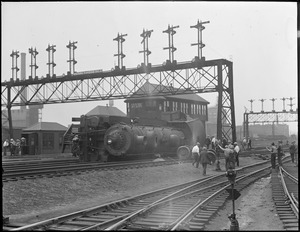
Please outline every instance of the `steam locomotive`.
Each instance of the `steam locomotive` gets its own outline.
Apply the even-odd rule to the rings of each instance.
[[[158,119],[150,121],[143,118],[138,118],[130,119],[129,117],[115,116],[104,116],[96,115],[90,116],[82,115],[80,118],[80,123],[78,131],[79,135],[80,155],[81,159],[85,161],[108,161],[138,155],[148,155],[155,154],[166,155],[177,154],[181,160],[190,157],[190,149],[197,141],[202,143],[205,139],[205,130],[204,123],[199,119],[189,118],[187,115],[180,112],[170,112],[172,120],[160,120]]]

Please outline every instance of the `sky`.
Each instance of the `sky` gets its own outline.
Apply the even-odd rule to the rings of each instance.
[[[48,53],[46,51],[48,44],[56,45],[55,60],[55,75],[61,75],[68,72],[68,50],[65,46],[71,41],[78,41],[74,56],[78,62],[75,67],[76,71],[84,71],[100,69],[111,70],[117,63],[117,42],[112,40],[119,34],[126,34],[123,50],[126,56],[123,61],[126,68],[133,68],[143,62],[143,54],[138,52],[143,49],[140,35],[144,29],[153,31],[149,40],[149,49],[152,53],[149,57],[149,61],[152,65],[161,64],[168,59],[168,50],[163,50],[168,44],[168,35],[162,32],[170,26],[179,26],[174,37],[174,45],[177,49],[175,53],[175,59],[179,62],[191,61],[197,54],[196,46],[190,45],[197,42],[197,30],[189,27],[200,21],[210,21],[203,32],[203,55],[207,60],[218,59],[227,59],[233,61],[233,74],[234,96],[236,125],[242,124],[245,107],[250,110],[250,99],[254,99],[253,106],[253,111],[261,111],[261,105],[260,99],[267,99],[264,103],[264,111],[272,110],[272,102],[268,99],[275,98],[275,110],[283,110],[283,104],[281,98],[293,97],[294,110],[298,108],[297,49],[297,2],[222,2],[189,1],[139,2],[100,1],[102,2],[1,2],[1,82],[11,79],[12,73],[12,61],[10,55],[15,50],[26,53],[26,75],[30,76],[30,55],[27,50],[32,47],[39,52],[36,63],[39,67],[37,71],[37,76],[45,76],[47,72]],[[88,112],[98,105],[107,105],[108,101],[94,101],[94,102],[45,105],[42,114],[42,121],[57,122],[66,126],[72,123],[72,117],[77,117]],[[210,106],[215,106],[217,94],[201,94],[200,96],[210,102]],[[114,105],[126,113],[126,106],[123,100],[115,100]],[[298,123],[288,123],[290,127],[290,133],[296,133],[298,129]],[[286,104],[285,109],[291,109]]]

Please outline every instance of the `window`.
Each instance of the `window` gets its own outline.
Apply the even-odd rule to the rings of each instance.
[[[146,107],[156,107],[156,101],[154,100],[149,100],[147,101],[146,101],[145,105],[146,103]],[[141,103],[140,102],[140,104],[141,104]]]
[[[160,102],[159,105],[159,111],[163,111],[163,106]]]
[[[169,107],[170,105],[169,101],[165,101],[165,110],[166,112],[171,110],[170,109]]]
[[[178,107],[178,103],[177,102],[173,102],[173,111],[177,111]]]
[[[142,108],[142,103],[131,103],[131,108]]]
[[[54,133],[43,133],[43,139],[42,144],[43,142],[43,148],[46,149],[54,149]]]

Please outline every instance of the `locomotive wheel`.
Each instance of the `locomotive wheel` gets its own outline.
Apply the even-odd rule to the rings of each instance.
[[[186,160],[191,157],[190,156],[191,153],[189,147],[185,146],[181,146],[179,147],[178,147],[177,151],[177,155],[180,161],[181,160]]]
[[[216,154],[215,150],[211,149],[208,149],[208,154],[209,160],[213,163],[215,163],[216,159]]]

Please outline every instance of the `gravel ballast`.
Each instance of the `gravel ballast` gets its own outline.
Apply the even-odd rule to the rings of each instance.
[[[92,207],[124,198],[133,196],[158,189],[202,178],[202,167],[197,168],[193,167],[191,163],[181,163],[173,165],[124,170],[104,171],[94,171],[79,175],[59,177],[33,179],[10,182],[3,183],[3,215],[8,216],[11,222],[31,223]],[[261,161],[247,157],[240,157],[240,166],[244,166]],[[207,172],[207,176],[221,173],[216,171],[214,165],[208,165]],[[221,160],[221,167],[224,171],[224,160]]]

